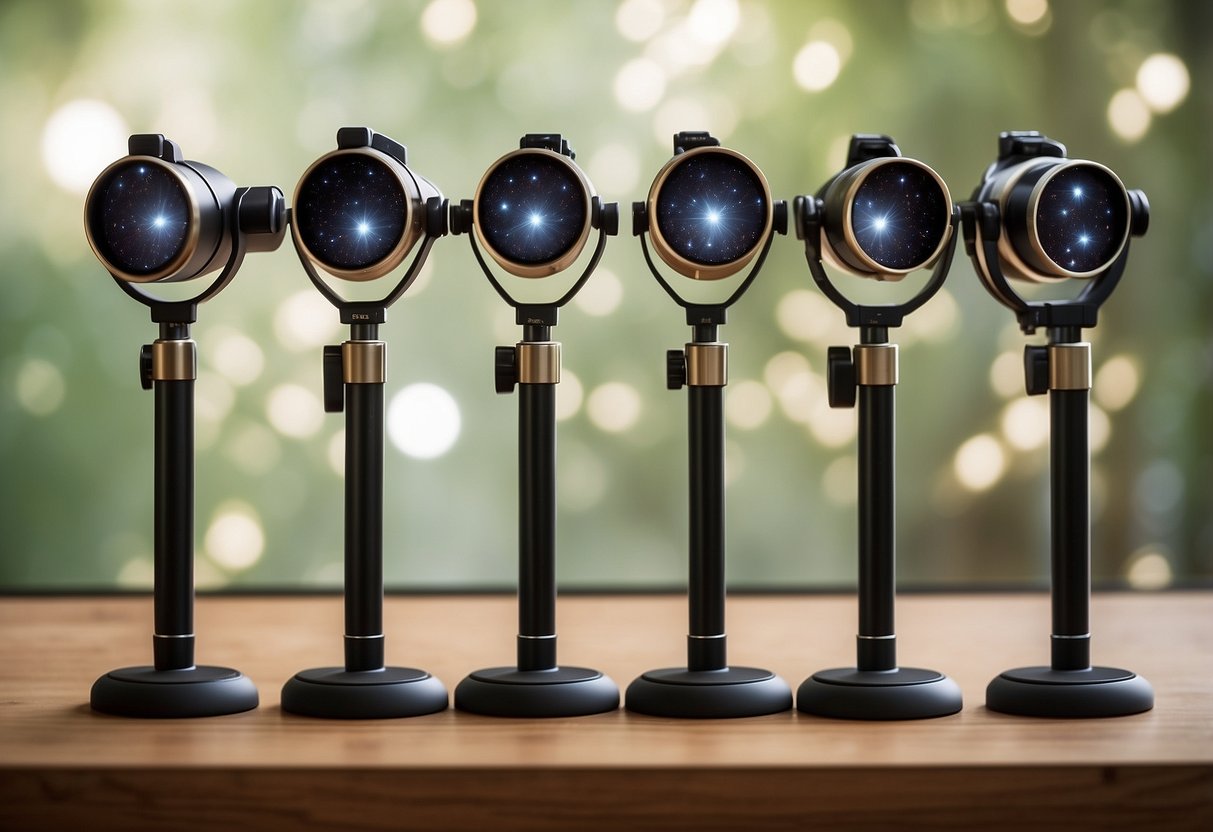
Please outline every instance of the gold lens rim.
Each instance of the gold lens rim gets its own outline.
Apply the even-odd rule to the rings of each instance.
[[[374,148],[366,147],[336,149],[321,156],[308,167],[298,181],[293,196],[291,226],[292,239],[296,245],[314,265],[333,276],[347,281],[360,282],[374,280],[387,274],[399,267],[422,234],[419,190],[407,168],[394,158]],[[301,188],[318,166],[333,158],[346,155],[363,155],[371,157],[382,164],[395,176],[405,196],[405,219],[401,236],[394,247],[380,260],[368,266],[356,269],[344,269],[326,264],[309,249],[299,233],[298,210]]]
[[[661,168],[651,186],[647,200],[647,208],[650,236],[654,250],[665,263],[676,272],[691,279],[709,281],[730,277],[747,266],[761,249],[773,226],[773,200],[766,177],[754,162],[744,155],[731,149],[717,146],[707,146],[693,149],[674,156]],[[766,206],[764,225],[754,245],[741,256],[726,263],[714,265],[698,264],[682,256],[663,236],[657,222],[657,201],[661,191],[669,177],[676,168],[690,159],[703,154],[723,154],[739,160],[753,172],[761,186]]]
[[[88,243],[95,256],[114,276],[131,283],[150,283],[171,280],[193,259],[199,245],[201,232],[201,209],[193,186],[180,169],[179,165],[170,163],[153,156],[128,155],[112,163],[101,172],[91,185],[84,203],[84,224]],[[170,262],[157,271],[147,274],[133,274],[118,267],[103,253],[99,242],[94,235],[90,215],[97,188],[114,170],[137,162],[157,167],[167,172],[175,179],[185,195],[189,206],[189,230],[180,251]]]
[[[525,278],[542,278],[552,276],[570,267],[582,253],[589,238],[592,225],[593,198],[596,194],[590,180],[576,163],[562,154],[543,148],[522,148],[506,154],[495,161],[485,172],[478,184],[473,197],[473,232],[479,244],[501,268],[513,275]],[[537,264],[524,264],[510,259],[493,247],[486,237],[482,229],[480,208],[482,193],[491,175],[503,164],[510,160],[525,155],[542,155],[555,160],[564,165],[574,174],[582,189],[585,219],[576,240],[565,252],[552,260]]]

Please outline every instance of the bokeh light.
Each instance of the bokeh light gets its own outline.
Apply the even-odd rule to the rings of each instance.
[[[953,468],[956,478],[963,487],[973,492],[986,491],[999,482],[1005,472],[1007,463],[1006,455],[1000,443],[993,437],[987,434],[980,434],[965,441],[958,449],[953,460]]]
[[[1186,66],[1180,58],[1171,54],[1160,53],[1149,56],[1141,65],[1136,76],[1137,90],[1147,105],[1157,113],[1168,113],[1181,104],[1187,96],[1190,86],[1190,77]]]
[[[620,433],[628,430],[636,425],[642,410],[642,399],[635,388],[623,382],[608,382],[597,387],[591,392],[587,400],[587,409],[590,420],[597,427],[609,433]]]
[[[89,99],[80,99],[68,102],[55,111],[47,121],[42,133],[41,149],[43,161],[51,178],[58,186],[74,194],[84,194],[104,167],[126,154],[129,129],[125,121],[114,108],[104,101]]]
[[[642,112],[650,110],[658,104],[664,94],[666,86],[666,75],[661,65],[651,59],[642,57],[631,60],[622,66],[615,77],[614,90],[616,100],[625,111]]]
[[[1150,111],[1144,100],[1136,89],[1126,88],[1118,91],[1112,96],[1107,109],[1107,117],[1109,124],[1116,135],[1128,142],[1135,142],[1141,139],[1149,129],[1152,119]]]
[[[420,23],[423,32],[428,39],[436,45],[447,47],[461,42],[471,34],[477,21],[477,10],[473,0],[431,0],[422,12]]]
[[[797,84],[806,91],[817,92],[825,89],[832,85],[838,77],[842,67],[842,60],[838,50],[834,45],[825,41],[815,40],[807,43],[796,53],[793,63],[793,75]]]
[[[387,412],[387,433],[392,444],[405,455],[417,459],[434,459],[447,453],[455,445],[461,431],[461,412],[458,404],[452,395],[441,386],[430,383],[414,383],[403,388],[392,397]]]
[[[324,422],[324,413],[322,404],[318,395],[307,388],[296,384],[285,384],[275,387],[269,394],[266,404],[266,414],[270,425],[282,435],[295,439],[306,439],[316,434],[321,428]]]
[[[258,513],[252,506],[240,501],[228,501],[218,508],[207,527],[204,538],[205,553],[211,562],[229,571],[237,572],[249,569],[257,563],[263,555],[265,543],[263,527]]]

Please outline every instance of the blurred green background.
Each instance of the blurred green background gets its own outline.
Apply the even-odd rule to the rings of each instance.
[[[1149,236],[1134,243],[1127,275],[1092,333],[1096,372],[1091,420],[1095,579],[1143,588],[1208,581],[1213,575],[1213,333],[1213,56],[1213,3],[1013,0],[914,0],[910,2],[765,2],[746,0],[303,2],[7,1],[0,5],[0,170],[0,531],[0,585],[9,589],[151,586],[151,395],[138,389],[137,348],[156,336],[146,311],[122,294],[88,251],[81,225],[83,194],[102,166],[124,154],[128,132],[162,132],[242,185],[277,184],[287,193],[343,125],[369,125],[409,146],[411,165],[455,199],[470,197],[484,169],[527,132],[563,132],[601,195],[623,205],[625,234],[610,242],[602,266],[561,319],[559,576],[564,587],[680,586],[686,569],[686,395],[664,390],[663,352],[688,340],[682,314],[645,270],[626,210],[645,195],[678,130],[707,129],[763,167],[778,199],[814,191],[841,166],[850,132],[888,132],[966,198],[995,154],[998,130],[1035,128],[1067,143],[1072,156],[1102,161],[1149,195],[1154,210]],[[321,412],[320,348],[344,338],[335,313],[309,285],[288,242],[279,252],[249,256],[233,285],[201,310],[197,429],[197,574],[200,587],[333,587],[341,585],[342,417]],[[1021,336],[1010,314],[987,296],[961,254],[943,291],[895,334],[902,347],[899,399],[899,571],[904,584],[936,586],[1044,582],[1048,563],[1047,400],[1022,395]],[[420,282],[388,315],[387,582],[392,587],[510,587],[515,573],[516,398],[493,394],[493,346],[518,340],[511,312],[484,281],[463,238],[440,240]],[[779,238],[762,274],[721,331],[733,355],[728,393],[729,575],[734,587],[842,586],[854,582],[855,413],[826,407],[823,375],[826,347],[856,340],[810,281],[798,242]]]

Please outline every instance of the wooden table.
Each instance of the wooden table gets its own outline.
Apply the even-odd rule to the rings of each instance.
[[[899,602],[901,660],[949,673],[964,689],[966,709],[952,718],[908,723],[852,723],[788,714],[735,721],[679,721],[616,713],[577,719],[505,721],[455,712],[393,721],[332,722],[285,715],[279,707],[279,687],[297,669],[341,662],[341,600],[336,597],[204,597],[198,602],[199,661],[237,666],[258,683],[262,705],[252,713],[200,720],[146,721],[96,715],[87,706],[90,684],[106,670],[150,660],[150,599],[128,597],[0,598],[0,830],[272,829],[723,829],[1044,827],[1213,830],[1213,592],[1097,595],[1093,605],[1096,660],[1137,670],[1157,688],[1157,707],[1147,714],[1108,720],[1066,721],[1009,717],[983,708],[984,687],[1001,669],[1040,662],[1047,656],[1048,601],[1044,595],[910,595]],[[470,670],[512,660],[515,602],[508,596],[389,597],[386,608],[389,660],[428,669],[452,687]],[[682,663],[686,608],[680,596],[567,596],[560,607],[561,659],[603,669],[622,686],[645,669]],[[814,669],[852,663],[854,601],[845,596],[733,596],[729,610],[731,656],[737,663],[768,666],[795,686]]]

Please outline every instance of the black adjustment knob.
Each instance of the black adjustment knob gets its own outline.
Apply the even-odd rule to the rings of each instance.
[[[449,206],[449,221],[448,225],[449,231],[452,235],[459,235],[471,232],[472,228],[473,210],[474,204],[472,200],[463,200],[457,203],[451,202]]]
[[[778,200],[773,207],[773,228],[774,232],[782,236],[788,234],[788,207],[786,201]]]
[[[498,346],[495,351],[495,387],[498,394],[511,394],[518,380],[517,369],[517,349],[513,346]]]
[[[323,363],[323,385],[324,411],[331,413],[342,412],[344,408],[344,383],[343,354],[341,345],[324,346]]]
[[[153,386],[152,372],[153,368],[152,345],[143,345],[140,350],[139,365],[140,383],[143,390],[151,390]]]
[[[632,230],[633,236],[639,236],[648,230],[648,224],[647,207],[646,203],[637,201],[632,203]]]
[[[827,386],[829,406],[833,408],[850,408],[855,406],[857,394],[857,377],[851,347],[829,347],[827,354]]]
[[[666,357],[666,367],[667,389],[674,390],[680,389],[687,384],[687,369],[685,352],[681,350],[668,350]]]
[[[1047,346],[1025,346],[1024,358],[1026,390],[1028,395],[1039,395],[1047,393],[1049,386],[1049,358]]]

